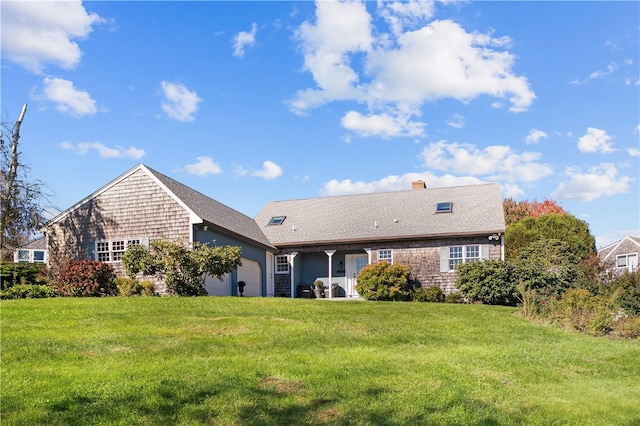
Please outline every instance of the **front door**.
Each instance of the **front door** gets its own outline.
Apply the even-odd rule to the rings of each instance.
[[[637,270],[638,266],[638,258],[637,254],[630,254],[632,255],[628,255],[628,270],[629,272],[633,272]]]
[[[368,254],[346,254],[345,258],[346,292],[346,297],[357,297],[359,296],[356,290],[357,277],[363,267],[364,268],[368,263]]]

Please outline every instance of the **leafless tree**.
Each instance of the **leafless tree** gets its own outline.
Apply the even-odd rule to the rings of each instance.
[[[0,252],[3,261],[11,259],[13,249],[25,243],[35,235],[44,222],[44,208],[41,203],[46,200],[47,196],[44,192],[44,183],[39,180],[29,180],[28,176],[29,168],[22,159],[19,144],[21,126],[27,110],[27,104],[24,104],[18,119],[15,123],[10,123],[3,120],[1,124],[0,145],[0,204],[1,208],[0,217]]]

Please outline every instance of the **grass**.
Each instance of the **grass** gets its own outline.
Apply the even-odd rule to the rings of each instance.
[[[205,424],[228,425],[523,425],[639,425],[640,417],[640,342],[595,338],[529,323],[505,307],[416,303],[348,302],[253,298],[177,298],[36,299],[3,301],[1,307],[1,421],[3,425],[76,425],[97,424],[132,425]]]

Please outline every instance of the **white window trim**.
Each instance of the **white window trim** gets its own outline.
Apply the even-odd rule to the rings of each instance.
[[[274,270],[275,274],[289,274],[291,269],[289,255],[275,255],[274,258],[275,266]],[[279,267],[283,266],[286,265],[286,270],[279,270]],[[278,262],[279,258],[281,260],[286,260],[286,262]]]
[[[628,270],[632,272],[637,269],[637,266],[631,266],[629,260],[630,257],[634,257],[637,259],[639,258],[637,251],[636,253],[627,253],[619,255],[616,256],[616,260],[615,267],[618,269],[623,269]],[[619,259],[621,259],[622,258],[626,259],[625,260],[625,265],[623,266],[619,266]]]
[[[109,240],[101,240],[93,242],[93,260],[100,261],[106,263],[121,263],[121,259],[117,260],[114,260],[114,253],[120,253],[124,254],[129,246],[137,245],[141,245],[148,248],[149,246],[149,238],[143,237],[130,237],[126,238]],[[105,251],[98,251],[98,244],[106,243],[108,249]],[[124,250],[114,250],[114,245],[117,243],[123,243],[124,247]],[[99,255],[102,253],[107,253],[108,260],[99,260]]]
[[[393,264],[393,256],[394,258],[393,250],[391,249],[378,249],[377,254],[378,252],[378,261],[386,261],[390,264]],[[381,257],[381,252],[389,252],[390,254],[390,258],[385,258]]]
[[[14,263],[47,263],[47,250],[43,249],[16,249],[14,252]],[[43,252],[43,260],[35,260],[35,252]],[[27,252],[27,256],[26,260],[20,259],[20,252]]]
[[[459,263],[464,263],[476,261],[486,260],[490,258],[490,246],[485,244],[467,244],[465,245],[456,245],[441,247],[440,258],[440,272],[444,273],[446,272],[451,273],[455,272],[455,265],[452,269],[450,262],[452,259],[450,256],[451,251],[449,250],[453,247],[460,247],[462,252],[462,257],[457,259],[461,259]],[[467,247],[479,247],[479,257],[467,258]]]

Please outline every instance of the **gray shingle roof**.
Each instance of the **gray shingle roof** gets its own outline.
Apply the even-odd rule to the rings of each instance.
[[[151,173],[191,210],[202,219],[211,225],[266,246],[273,247],[265,235],[253,219],[193,189],[146,166],[143,166]]]
[[[479,185],[415,190],[271,202],[266,204],[254,219],[274,246],[330,242],[367,241],[467,235],[504,232],[505,226],[501,194],[499,184]],[[452,213],[435,213],[437,202],[453,202]],[[266,225],[273,216],[287,216],[282,225]]]

